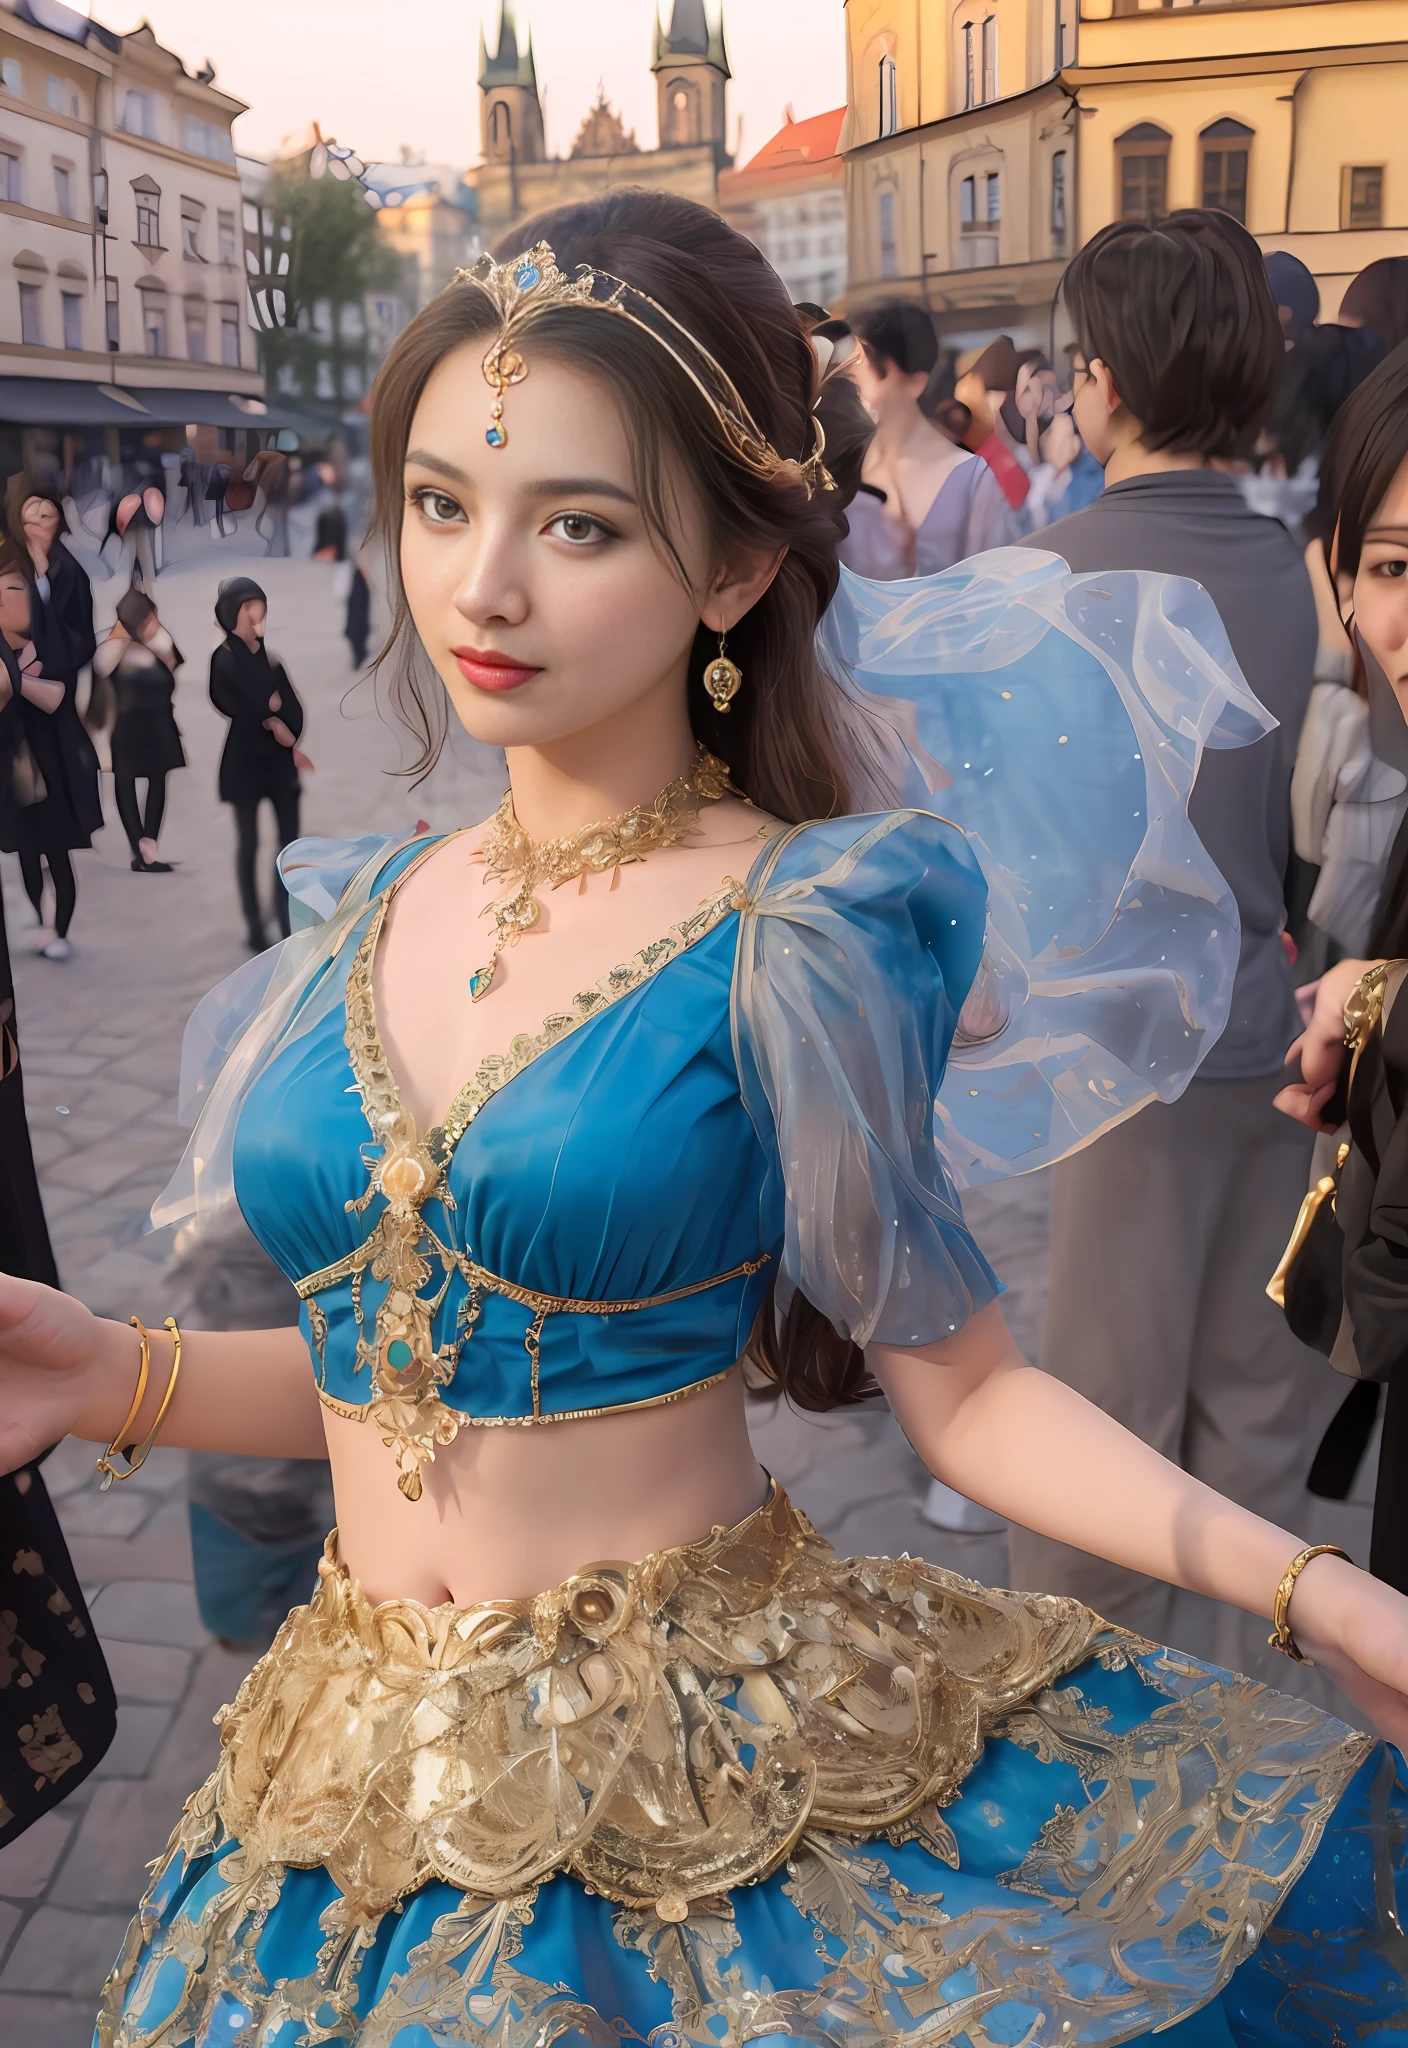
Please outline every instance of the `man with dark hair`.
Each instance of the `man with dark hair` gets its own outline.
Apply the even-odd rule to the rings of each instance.
[[[1068,266],[1062,290],[1076,334],[1074,420],[1105,471],[1105,492],[1090,506],[1042,531],[1027,544],[1063,556],[1075,572],[1160,571],[1197,580],[1213,596],[1246,679],[1280,726],[1251,748],[1205,754],[1189,808],[1194,824],[1236,897],[1241,917],[1241,958],[1227,1028],[1180,1101],[1153,1104],[1054,1172],[1051,1289],[1039,1362],[1212,1486],[1286,1527],[1302,1522],[1309,1460],[1338,1397],[1317,1355],[1300,1346],[1265,1293],[1309,1180],[1310,1136],[1271,1106],[1297,1022],[1284,934],[1292,766],[1312,680],[1317,631],[1313,594],[1298,548],[1282,524],[1251,511],[1234,479],[1215,466],[1247,442],[1270,403],[1285,345],[1261,254],[1250,234],[1222,213],[1187,210],[1154,227],[1122,222],[1100,232]],[[1076,1595],[1113,1621],[1244,1670],[1269,1666],[1263,1625],[1194,1600],[1024,1531],[1012,1530],[1012,1583]]]

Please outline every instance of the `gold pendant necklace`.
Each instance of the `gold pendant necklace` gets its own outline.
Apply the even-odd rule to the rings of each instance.
[[[730,782],[726,765],[697,743],[691,770],[671,783],[651,801],[563,838],[535,842],[523,830],[514,811],[511,791],[505,795],[476,857],[495,878],[513,885],[480,913],[494,919],[495,934],[490,956],[469,978],[471,1000],[481,1001],[492,988],[501,951],[535,926],[541,914],[535,891],[636,862],[655,850],[679,843],[693,830],[702,802],[740,794]]]

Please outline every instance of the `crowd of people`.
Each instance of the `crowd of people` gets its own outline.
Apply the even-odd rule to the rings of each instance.
[[[570,2002],[566,2038],[909,2039],[915,2014],[981,1994],[1014,2039],[1126,2039],[1210,2009],[1239,2045],[1388,2029],[1408,1992],[1396,1938],[1408,1800],[1400,1759],[1262,1683],[1311,1646],[1367,1724],[1408,1731],[1408,264],[1371,265],[1324,324],[1311,277],[1209,209],[1103,229],[1064,275],[1068,375],[1002,336],[947,362],[928,314],[910,303],[788,310],[757,252],[687,202],[630,193],[548,215],[420,316],[393,350],[375,402],[380,531],[399,570],[394,648],[426,656],[470,732],[508,750],[512,787],[465,862],[433,838],[296,855],[280,883],[335,911],[237,994],[248,1015],[159,1215],[209,1219],[234,1198],[303,1301],[301,1329],[145,1332],[129,1413],[131,1334],[58,1295],[0,1291],[0,1379],[19,1465],[61,1424],[140,1461],[158,1431],[206,1456],[332,1456],[339,1521],[318,1581],[226,1720],[222,1769],[178,1829],[105,1995],[107,2038],[137,2042],[291,2019],[388,2040],[409,2012],[469,2045],[503,2000]],[[163,787],[184,756],[171,705],[180,651],[135,586],[101,647],[62,548],[63,506],[19,479],[0,555],[0,838],[64,942],[97,779],[73,691],[85,663],[114,693],[113,770],[135,870],[158,873]],[[1011,1595],[901,1561],[838,1560],[750,1462],[740,1364],[755,1379],[816,1410],[884,1391],[936,1481],[935,1520],[975,1499],[1011,1527]],[[249,943],[266,939],[254,882],[259,805],[296,838],[302,706],[264,645],[265,591],[241,577],[221,586],[209,693],[230,723],[218,794],[235,809]],[[1014,1351],[957,1189],[1052,1163],[1051,1293],[1036,1373]],[[1382,1424],[1369,1572],[1296,1536],[1309,1482],[1344,1493]],[[350,1897],[365,1963],[348,1975],[326,1937]],[[16,1236],[8,1270],[52,1285],[52,1265]]]

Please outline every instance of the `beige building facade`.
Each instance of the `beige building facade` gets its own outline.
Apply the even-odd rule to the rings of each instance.
[[[194,389],[258,400],[263,388],[248,311],[239,184],[230,126],[244,104],[218,89],[209,74],[193,74],[144,26],[124,37],[77,20],[74,36],[59,36],[6,8],[0,10],[0,376],[113,386],[126,391]]]
[[[1320,284],[1323,319],[1333,319],[1348,281],[1375,257],[1408,253],[1408,0],[1210,0],[1146,6],[1139,0],[847,0],[848,111],[840,142],[846,165],[850,301],[892,292],[927,303],[944,335],[958,345],[1004,330],[1024,344],[1050,344],[1054,293],[1068,255],[1111,219],[1152,217],[1180,206],[1218,205],[1244,221],[1266,251],[1287,248],[1307,264]]]

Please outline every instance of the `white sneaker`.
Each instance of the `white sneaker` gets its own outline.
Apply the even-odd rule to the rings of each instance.
[[[1003,1519],[934,1478],[921,1508],[922,1517],[933,1526],[954,1533],[977,1534],[999,1534],[1008,1526]]]
[[[55,935],[42,949],[42,957],[56,961],[66,961],[71,957],[72,949],[71,944],[66,937]]]
[[[32,934],[31,942],[34,953],[43,954],[56,937],[54,928],[41,923]]]

